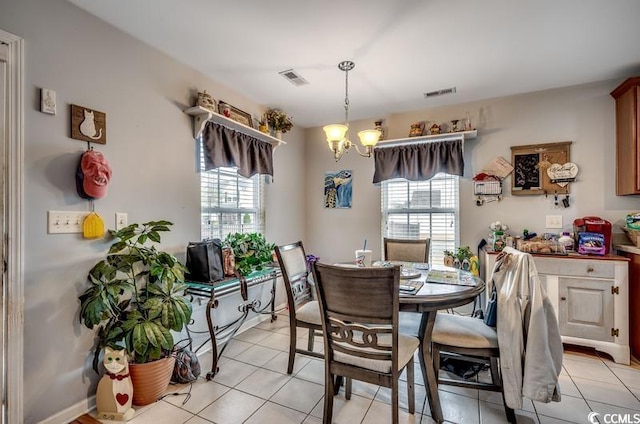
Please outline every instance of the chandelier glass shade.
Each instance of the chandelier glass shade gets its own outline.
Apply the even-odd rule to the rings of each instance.
[[[348,151],[354,145],[358,154],[364,157],[370,157],[374,147],[378,142],[381,135],[380,130],[369,129],[358,132],[358,136],[361,144],[365,147],[365,153],[362,153],[357,146],[352,144],[348,137],[349,124],[348,123],[349,99],[348,94],[348,72],[356,66],[353,61],[344,61],[339,63],[338,68],[345,72],[345,124],[331,124],[323,127],[329,148],[333,151],[336,162],[339,161],[343,154]]]

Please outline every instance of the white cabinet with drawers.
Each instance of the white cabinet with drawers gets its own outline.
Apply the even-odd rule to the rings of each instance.
[[[629,333],[628,287],[628,260],[622,256],[609,255],[605,257],[595,257],[574,254],[565,256],[549,256],[533,255],[540,279],[555,309],[563,342],[571,344],[595,348],[612,356],[616,363],[630,364]],[[491,252],[483,252],[482,257],[483,275],[486,282],[490,279],[497,253]]]

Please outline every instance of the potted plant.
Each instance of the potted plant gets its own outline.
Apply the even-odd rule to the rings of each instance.
[[[455,252],[450,251],[446,250],[443,251],[444,257],[444,264],[448,266],[469,270],[470,266],[470,261],[473,256],[469,246],[462,246],[457,248]]]
[[[279,109],[268,109],[265,113],[264,118],[268,124],[270,128],[274,133],[276,138],[281,138],[282,134],[283,134],[291,130],[293,126],[291,119],[287,115],[286,113]]]
[[[146,242],[161,243],[160,233],[170,231],[171,221],[151,221],[143,224],[131,224],[117,231],[109,230],[115,241],[111,246],[106,257],[93,266],[88,275],[89,286],[79,298],[81,303],[80,320],[87,327],[97,331],[93,368],[97,373],[100,352],[107,346],[116,349],[125,348],[131,359],[130,371],[134,386],[133,404],[145,405],[158,399],[166,389],[170,380],[175,358],[170,355],[175,342],[170,331],[181,332],[190,321],[192,312],[191,303],[183,294],[185,288],[184,279],[185,268],[174,256],[155,247]],[[160,377],[156,376],[159,387],[149,387],[144,378],[147,368],[160,368],[164,374]],[[148,387],[151,393],[145,393]]]
[[[232,249],[235,261],[235,269],[239,278],[244,278],[254,271],[262,270],[265,265],[273,262],[273,252],[276,244],[268,243],[262,234],[258,233],[233,233],[227,235],[225,239],[225,244]]]

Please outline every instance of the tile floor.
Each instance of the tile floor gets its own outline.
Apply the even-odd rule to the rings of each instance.
[[[282,314],[274,323],[266,321],[236,336],[225,349],[219,365],[221,370],[209,383],[203,378],[212,363],[210,353],[201,354],[202,375],[192,387],[190,399],[184,404],[185,395],[169,395],[152,405],[137,408],[136,415],[128,424],[174,424],[178,423],[201,424],[211,423],[224,424],[237,423],[280,424],[295,423],[314,424],[322,422],[324,367],[322,360],[297,354],[293,375],[286,375],[288,340],[288,317]],[[516,411],[518,423],[529,424],[589,423],[588,416],[592,411],[599,413],[601,422],[605,414],[640,414],[640,363],[634,363],[630,366],[616,364],[606,355],[574,348],[565,350],[562,372],[560,378],[562,402],[546,404],[525,400],[523,409]],[[497,393],[444,386],[440,387],[440,395],[444,416],[448,423],[494,424],[506,422],[501,395]],[[391,419],[389,389],[354,381],[352,399],[346,402],[343,391],[334,398],[333,422],[347,424],[362,423],[366,424],[389,423]],[[406,386],[403,380],[400,389],[400,423],[433,423],[421,374],[416,363],[416,414],[407,413]],[[172,386],[167,391],[184,393],[189,389],[188,385]],[[299,346],[306,346],[306,333],[301,333]],[[317,337],[316,346],[321,349],[323,338]]]

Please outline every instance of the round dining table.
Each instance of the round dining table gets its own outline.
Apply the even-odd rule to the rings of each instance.
[[[484,291],[485,283],[478,277],[471,274],[470,272],[449,267],[433,265],[426,269],[411,268],[411,264],[403,264],[403,273],[408,277],[412,271],[417,275],[410,279],[411,282],[418,280],[424,284],[414,293],[400,291],[399,306],[400,311],[420,313],[421,317],[418,336],[420,340],[420,352],[419,359],[426,387],[432,418],[441,424],[444,420],[438,394],[437,372],[434,368],[430,347],[431,337],[435,322],[436,315],[439,310],[454,308],[471,303],[480,294]],[[402,279],[400,283],[402,287],[407,280]],[[418,278],[417,271],[421,274]]]

